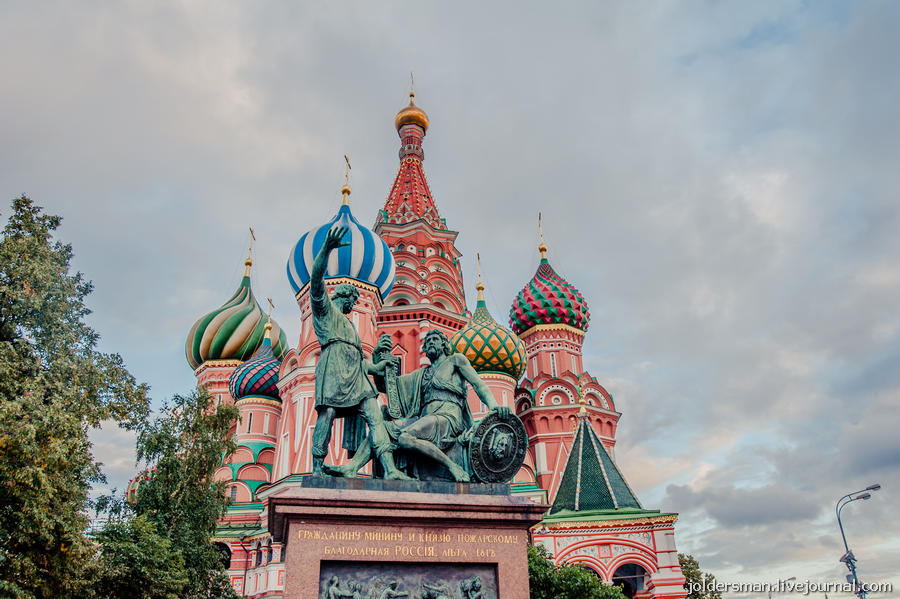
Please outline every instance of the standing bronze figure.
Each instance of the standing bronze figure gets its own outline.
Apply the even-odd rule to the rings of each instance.
[[[324,280],[329,255],[331,251],[350,244],[342,241],[349,228],[339,227],[329,231],[314,261],[310,278],[310,294],[314,329],[322,349],[315,371],[315,403],[317,418],[313,434],[312,453],[314,474],[322,474],[335,416],[345,418],[343,445],[351,454],[359,449],[365,434],[360,418],[368,425],[371,448],[385,470],[385,478],[393,479],[409,478],[396,468],[391,449],[391,445],[377,400],[377,392],[367,374],[383,375],[385,367],[391,363],[388,359],[375,364],[365,360],[358,332],[347,316],[358,299],[359,291],[350,284],[340,284],[334,289],[333,297],[329,299]]]
[[[467,402],[467,383],[471,384],[482,402],[501,420],[514,418],[508,407],[499,406],[485,383],[462,354],[452,353],[449,341],[440,330],[432,329],[424,336],[423,349],[431,364],[406,375],[398,377],[397,384],[399,405],[404,418],[386,421],[387,432],[394,447],[425,456],[445,467],[456,481],[465,482],[470,480],[469,472],[445,453],[475,424]],[[354,476],[370,457],[363,446],[348,464],[341,466],[328,466],[327,472],[339,476]],[[390,349],[390,338],[383,338],[376,350],[377,355]],[[380,370],[375,376],[381,387],[384,371]]]

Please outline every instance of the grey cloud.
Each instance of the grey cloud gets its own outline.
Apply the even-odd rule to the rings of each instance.
[[[814,502],[807,496],[791,489],[777,488],[772,485],[760,488],[748,489],[740,489],[732,486],[709,489],[696,492],[683,485],[670,485],[667,489],[666,499],[674,505],[691,506],[687,509],[704,509],[718,524],[730,528],[752,525],[762,525],[784,521],[795,523],[816,517],[818,509]]]

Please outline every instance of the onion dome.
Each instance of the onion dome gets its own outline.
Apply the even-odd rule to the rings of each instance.
[[[541,260],[536,273],[532,279],[518,294],[512,305],[509,316],[512,330],[520,334],[537,325],[551,324],[561,324],[573,327],[583,332],[587,330],[590,317],[588,305],[580,292],[553,269],[546,257],[547,247],[542,240],[539,248]]]
[[[238,288],[225,304],[203,316],[193,325],[187,338],[185,351],[188,363],[195,369],[208,360],[245,360],[252,356],[262,344],[265,333],[266,316],[254,296],[251,288],[250,271],[252,260],[248,257],[245,261],[245,273]],[[277,340],[271,349],[275,356],[283,356],[287,348],[286,335],[273,320],[273,338]]]
[[[275,356],[273,351],[270,337],[271,323],[267,323],[265,336],[261,345],[252,358],[234,370],[229,379],[229,390],[235,401],[252,396],[263,397],[280,401],[277,384],[279,378],[280,362]]]
[[[350,187],[346,185],[342,188],[343,202],[337,214],[328,222],[304,234],[293,248],[287,263],[287,277],[296,295],[309,283],[311,269],[316,256],[323,245],[328,231],[339,226],[349,228],[345,241],[350,241],[350,245],[338,248],[330,254],[325,279],[342,278],[351,278],[378,289],[383,300],[387,296],[393,285],[395,277],[395,262],[393,256],[386,243],[375,233],[358,222],[351,212],[349,204]]]
[[[133,506],[137,504],[139,487],[145,482],[149,481],[155,475],[155,467],[151,469],[146,469],[141,472],[130,481],[125,492],[125,498],[126,502]]]
[[[456,333],[450,342],[454,350],[465,355],[477,372],[482,373],[494,372],[508,375],[518,380],[526,370],[526,351],[524,343],[512,332],[494,320],[487,309],[483,293],[484,287],[480,280],[476,286],[478,293],[476,309],[468,325]]]
[[[412,124],[420,126],[422,129],[427,131],[429,124],[429,120],[427,114],[420,108],[414,104],[415,93],[411,91],[409,95],[410,98],[409,105],[400,110],[395,117],[395,126],[398,131],[405,125]]]

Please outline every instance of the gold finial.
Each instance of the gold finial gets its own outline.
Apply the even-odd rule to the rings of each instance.
[[[272,310],[274,306],[273,302],[271,298],[266,298],[269,305],[267,317],[267,321],[265,327],[265,333],[264,338],[267,338],[271,340],[271,329],[272,331],[271,316]]]
[[[410,98],[412,99],[414,96],[414,78],[413,71],[410,71]]]
[[[587,414],[585,398],[584,391],[584,387],[580,385],[579,388],[579,401],[580,407],[579,412],[579,416]]]
[[[255,234],[253,228],[249,226],[250,238],[249,248],[248,251],[248,255],[244,262],[245,268],[244,276],[249,277],[252,264],[252,251],[253,243],[255,240]]]
[[[351,189],[349,185],[349,176],[351,168],[350,162],[348,156],[344,153],[345,164],[346,162],[345,171],[345,185],[341,188],[342,198],[342,205],[349,205],[349,197],[351,193]]]
[[[476,289],[478,293],[477,300],[480,301],[484,301],[484,291],[485,287],[482,281],[481,265],[480,258],[480,253],[476,253],[477,261],[477,268],[478,280],[476,285]]]
[[[541,259],[544,260],[546,259],[546,255],[548,248],[544,242],[542,224],[542,216],[539,210],[538,221],[539,230],[540,238],[540,242],[538,248],[541,255]]]

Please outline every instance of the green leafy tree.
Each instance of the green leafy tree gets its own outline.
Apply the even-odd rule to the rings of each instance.
[[[170,540],[159,534],[155,524],[143,516],[126,518],[112,518],[95,538],[100,547],[100,563],[93,591],[97,598],[108,599],[128,598],[133,599],[180,599],[189,582],[182,552],[174,549]]]
[[[80,272],[70,273],[71,246],[53,239],[62,219],[45,214],[25,196],[13,200],[10,217],[0,236],[0,595],[30,598],[86,597],[95,549],[84,535],[89,484],[103,480],[98,465],[91,454],[87,430],[110,418],[127,427],[136,427],[148,412],[147,386],[137,384],[117,354],[104,354],[95,350],[99,336],[83,321],[90,312],[83,301],[93,288]]]
[[[687,599],[721,599],[721,592],[715,590],[716,579],[712,574],[702,572],[698,561],[691,555],[679,553],[678,557],[682,572],[686,579],[684,587],[688,592]]]
[[[219,519],[224,515],[228,504],[223,482],[213,482],[214,471],[223,463],[223,457],[232,454],[236,447],[229,433],[232,424],[238,417],[237,409],[231,405],[213,406],[209,395],[204,390],[185,396],[176,396],[163,407],[159,417],[140,426],[138,431],[137,458],[152,468],[153,475],[138,486],[137,499],[132,508],[125,508],[121,499],[109,503],[113,516],[131,513],[153,525],[157,534],[168,541],[172,549],[180,554],[188,581],[178,596],[186,598],[220,598],[237,597],[230,587],[222,562],[221,554],[211,542]],[[154,597],[158,595],[136,594],[128,597]],[[138,568],[140,563],[132,563],[131,568]]]
[[[544,546],[528,546],[528,561],[530,592],[531,599],[625,599],[621,586],[611,586],[603,584],[599,578],[587,569],[578,565],[568,565],[556,566],[550,559]]]

